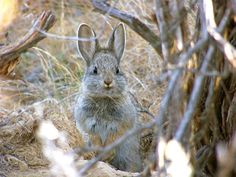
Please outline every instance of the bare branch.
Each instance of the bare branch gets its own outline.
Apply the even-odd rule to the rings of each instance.
[[[180,142],[195,112],[198,101],[199,101],[203,83],[205,76],[203,75],[198,75],[196,79],[195,78],[194,87],[192,93],[190,97],[190,100],[187,107],[182,120],[179,127],[176,132],[175,137]],[[202,6],[203,6],[204,13],[205,17],[205,21],[202,23],[206,23],[207,28],[214,26],[215,26],[214,16],[212,4],[212,1],[208,0],[203,0]],[[201,67],[200,72],[206,72],[210,61],[211,60],[214,53],[215,48],[212,46],[210,46],[204,59],[203,58],[203,63]],[[227,21],[225,21],[225,16],[228,17],[229,13],[226,13],[224,17],[223,17],[218,29],[222,32],[225,26]],[[212,12],[208,11],[212,10]]]
[[[215,27],[216,27],[215,19],[214,15],[213,6],[212,0],[202,0],[202,4],[203,10],[205,21],[207,28],[208,26]]]
[[[160,31],[161,40],[162,44],[162,50],[163,56],[165,61],[168,61],[169,59],[169,43],[168,34],[167,32],[168,28],[164,15],[164,7],[162,3],[163,1],[161,3],[161,0],[156,0],[156,16],[158,23]]]
[[[177,23],[176,33],[177,47],[180,52],[183,48],[183,38],[181,28],[179,24]],[[174,18],[175,19],[180,19],[179,8],[177,2],[177,0],[172,0],[171,2],[170,0],[171,6],[173,10],[172,11],[171,9],[172,15]]]
[[[194,114],[196,109],[197,104],[200,99],[200,95],[202,90],[203,82],[205,78],[205,76],[204,75],[200,75],[195,79],[194,86],[192,93],[190,97],[190,100],[187,107],[182,120],[179,127],[176,132],[175,137],[178,141],[181,141],[181,139],[183,136],[190,122],[190,121]],[[206,55],[203,61],[204,61],[200,70],[202,72],[206,72],[210,61],[211,60],[214,53],[215,49],[212,45],[208,50]]]
[[[45,38],[46,36],[40,33],[36,28],[46,31],[50,29],[54,24],[56,20],[54,15],[49,11],[45,11],[40,14],[40,16],[36,20],[33,25],[33,26],[25,36],[17,42],[7,46],[2,46],[0,49],[0,65],[1,71],[0,69],[0,74],[6,75],[10,73],[14,68],[15,67],[15,63],[20,54],[28,49],[32,47],[41,40]],[[10,66],[13,64],[14,62],[14,66]]]
[[[217,30],[217,29],[211,26],[210,25],[207,29],[209,34],[210,34],[211,38],[215,41],[218,47],[224,54],[228,60],[232,65],[232,66],[236,68],[236,50],[234,46],[232,45],[222,37],[222,35]],[[224,21],[224,23],[228,23],[227,22],[229,18],[228,18],[230,14],[230,10],[228,9],[227,9],[223,18],[222,17],[222,21]]]
[[[175,69],[171,75],[171,76],[167,89],[163,98],[160,105],[160,111],[157,118],[156,117],[157,123],[158,128],[159,126],[159,133],[163,132],[161,126],[165,120],[164,119],[165,112],[167,111],[168,105],[177,81],[180,77],[184,70],[182,69]],[[190,47],[187,51],[186,53],[182,53],[179,58],[179,63],[178,65],[180,68],[184,66],[185,65],[192,55],[194,53],[203,48],[205,43],[207,42],[207,38],[202,38],[204,39],[199,39],[195,45]]]
[[[208,31],[211,36],[217,43],[217,45],[219,48],[224,54],[228,60],[232,65],[235,69],[236,67],[236,50],[234,46],[232,45],[227,41],[213,28],[209,28]]]
[[[155,120],[156,120],[156,126],[158,127],[157,131],[158,134],[157,139],[159,139],[163,133],[163,130],[162,125],[164,124],[165,120],[165,114],[167,110],[169,103],[175,87],[178,80],[181,76],[184,71],[183,69],[177,69],[172,72],[170,80],[168,84],[168,86],[164,96],[161,101],[160,107],[158,115]],[[183,66],[185,65],[192,55],[194,53],[201,49],[207,41],[207,38],[202,38],[204,39],[199,39],[195,45],[190,47],[187,51],[187,52],[181,54],[179,58],[179,63],[178,65],[182,67]],[[158,154],[159,148],[158,150],[158,145],[156,149],[156,154]],[[159,142],[158,140],[157,142]]]
[[[145,40],[150,43],[150,44],[160,56],[162,55],[162,51],[161,46],[160,39],[152,30],[148,28],[146,24],[143,23],[143,22],[131,15],[121,11],[119,9],[112,7],[105,1],[96,0],[92,0],[92,3],[96,10],[101,13],[103,14],[106,13],[113,17],[118,19],[126,24],[137,33]]]

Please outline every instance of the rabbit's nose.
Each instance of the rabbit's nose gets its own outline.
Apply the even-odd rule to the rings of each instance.
[[[104,80],[104,87],[107,88],[111,88],[112,86],[112,80],[108,79],[106,80]]]

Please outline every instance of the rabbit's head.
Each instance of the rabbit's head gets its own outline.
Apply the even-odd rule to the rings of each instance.
[[[86,69],[82,83],[82,89],[84,93],[90,96],[97,97],[112,97],[110,98],[122,97],[122,95],[126,93],[127,83],[124,75],[120,67],[120,61],[122,57],[124,51],[125,43],[125,32],[123,24],[120,24],[114,29],[106,47],[101,47],[96,36],[95,32],[86,24],[81,24],[78,29],[78,37],[85,40],[78,40],[78,49],[81,55],[86,62]]]

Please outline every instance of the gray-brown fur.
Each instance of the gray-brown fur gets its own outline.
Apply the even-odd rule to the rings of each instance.
[[[84,132],[89,135],[89,139],[93,145],[104,146],[112,143],[127,131],[138,125],[137,120],[137,111],[130,98],[128,91],[126,78],[120,67],[120,61],[124,51],[125,43],[125,33],[123,24],[119,24],[113,31],[107,47],[101,48],[97,40],[83,41],[78,41],[78,48],[80,53],[86,62],[87,65],[85,73],[82,81],[81,92],[74,109],[74,116],[79,130],[84,134]],[[121,170],[134,171],[140,171],[142,167],[142,163],[140,158],[139,145],[139,135],[134,135],[116,148],[115,150],[114,157],[111,161],[112,165]],[[82,23],[78,30],[78,36],[81,37],[95,39],[96,37],[95,32],[88,26]]]

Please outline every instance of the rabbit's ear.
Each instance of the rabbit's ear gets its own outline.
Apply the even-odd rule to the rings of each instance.
[[[93,57],[98,46],[98,41],[97,41],[95,32],[87,25],[85,24],[81,24],[78,29],[78,37],[82,39],[80,40],[78,40],[78,49],[80,53],[86,62],[88,66],[89,65],[90,65],[92,61]]]
[[[113,32],[108,44],[108,47],[113,50],[118,60],[118,62],[119,62],[124,52],[125,44],[125,31],[124,26],[121,22],[113,31]]]

